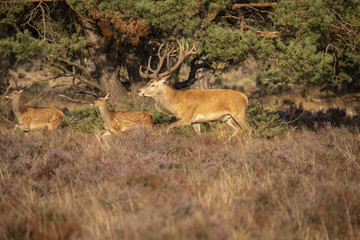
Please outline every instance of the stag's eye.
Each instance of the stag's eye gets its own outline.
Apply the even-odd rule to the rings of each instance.
[[[153,84],[150,85],[151,89],[152,88],[156,86]]]

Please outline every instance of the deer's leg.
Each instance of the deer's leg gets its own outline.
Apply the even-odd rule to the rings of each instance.
[[[107,130],[101,134],[101,137],[106,136],[112,135],[110,134],[112,133],[108,130]]]
[[[62,118],[57,117],[59,116],[55,116],[53,117],[52,117],[48,126],[48,130],[51,131],[55,130],[56,129],[57,129],[60,124],[62,120]]]
[[[244,113],[243,115],[239,115],[241,116],[234,117],[235,121],[239,124],[243,131],[245,131],[250,137],[251,135],[252,130],[246,122],[246,118]]]
[[[245,115],[240,115],[240,117],[234,117],[230,119],[229,118],[228,124],[235,128],[237,127],[237,129],[228,140],[229,140],[237,134],[240,129],[240,128],[247,133],[249,140],[252,141],[252,137],[251,134],[252,130],[246,122]]]
[[[56,127],[57,126],[54,127],[51,123],[47,125],[49,126],[46,128],[50,131],[53,131]]]
[[[174,127],[186,125],[190,125],[190,123],[182,119],[179,120],[170,124],[167,129],[166,132],[167,134],[170,130],[170,129],[174,128]]]
[[[19,123],[15,128],[15,130],[18,126],[22,131],[30,131],[30,123]]]
[[[239,131],[241,129],[239,125],[233,118],[229,118],[226,122],[228,124],[232,127],[234,128],[234,132],[233,133],[228,140],[229,140],[235,136]]]
[[[152,123],[149,123],[145,125],[146,129],[151,133],[156,133],[156,132]]]
[[[201,134],[200,123],[192,123],[192,126],[195,132],[195,133],[200,134]]]

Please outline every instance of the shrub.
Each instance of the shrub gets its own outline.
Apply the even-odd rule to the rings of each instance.
[[[247,120],[249,124],[253,130],[253,135],[267,138],[271,138],[283,134],[287,130],[287,126],[280,117],[277,111],[266,110],[260,105],[256,106],[249,106],[247,113]]]
[[[69,112],[69,116],[64,116],[63,126],[71,128],[71,129],[85,133],[94,133],[104,129],[103,122],[102,117],[101,119],[100,113],[97,107],[88,106],[84,106]]]

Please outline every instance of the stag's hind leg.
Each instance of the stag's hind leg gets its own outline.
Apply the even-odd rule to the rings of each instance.
[[[230,138],[230,139],[236,135],[239,131],[241,128],[241,130],[246,132],[250,138],[251,136],[251,129],[246,122],[245,115],[244,115],[233,116],[226,121],[228,124],[234,128],[234,131]]]
[[[229,140],[235,136],[240,130],[241,128],[237,122],[232,118],[228,118],[226,121],[226,123],[230,125],[232,127],[233,127],[234,130],[232,134],[229,138],[228,140]]]
[[[233,120],[241,127],[242,131],[244,131],[249,135],[247,136],[251,137],[252,130],[249,126],[246,121],[246,119],[245,112],[244,114],[240,114],[236,116],[233,117]]]

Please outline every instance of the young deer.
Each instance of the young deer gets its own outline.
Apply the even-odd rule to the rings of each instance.
[[[109,93],[104,97],[102,97],[94,101],[93,105],[99,107],[100,113],[103,120],[105,124],[105,129],[115,134],[118,134],[135,128],[142,127],[146,127],[151,133],[155,132],[153,124],[153,118],[152,114],[144,111],[137,111],[115,112],[110,112],[107,107],[107,103],[106,103],[110,93]]]
[[[12,100],[12,110],[18,121],[18,123],[15,127],[15,131],[19,127],[21,130],[26,131],[43,128],[47,127],[51,131],[57,128],[62,121],[64,116],[63,112],[53,107],[44,107],[40,108],[30,107],[26,107],[20,104],[20,100],[21,94],[24,90],[16,90],[5,97]]]

